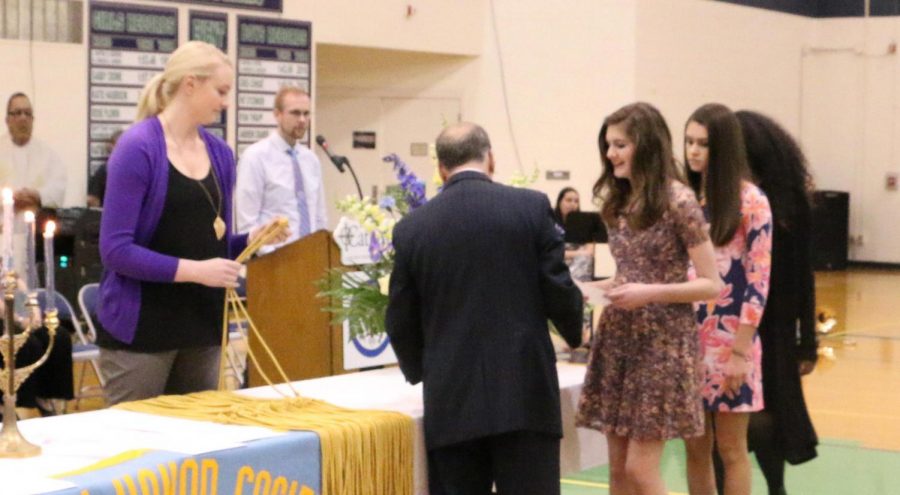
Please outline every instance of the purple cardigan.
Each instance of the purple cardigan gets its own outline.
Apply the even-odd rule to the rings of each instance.
[[[133,342],[140,312],[141,282],[174,282],[179,259],[147,249],[163,212],[167,191],[169,170],[164,134],[158,117],[150,117],[134,125],[121,136],[108,162],[108,177],[100,233],[100,252],[104,268],[99,291],[98,317],[106,331],[122,343]],[[223,216],[227,226],[228,238],[228,256],[234,258],[247,244],[247,235],[232,235],[231,201],[235,178],[235,165],[233,153],[224,141],[200,127],[200,134],[205,143],[223,193]]]

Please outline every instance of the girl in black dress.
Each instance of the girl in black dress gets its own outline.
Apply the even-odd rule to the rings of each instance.
[[[810,257],[811,205],[810,201],[811,179],[804,156],[798,145],[784,129],[771,119],[756,112],[740,111],[735,113],[741,124],[750,166],[756,183],[768,196],[773,216],[774,232],[769,296],[762,320],[758,328],[763,348],[762,361],[765,410],[751,415],[749,434],[749,448],[753,450],[766,479],[770,495],[784,494],[784,463],[798,464],[816,457],[817,437],[806,408],[800,377],[813,371],[817,358],[817,341],[814,322],[815,300],[814,280]]]

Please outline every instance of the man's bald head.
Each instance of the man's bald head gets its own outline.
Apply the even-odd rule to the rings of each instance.
[[[436,148],[439,164],[447,170],[451,171],[459,166],[474,162],[480,165],[485,163],[491,150],[490,140],[485,130],[481,127],[475,124],[467,122],[461,122],[447,127],[440,133],[436,141]]]

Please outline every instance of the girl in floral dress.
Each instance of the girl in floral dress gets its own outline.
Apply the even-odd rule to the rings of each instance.
[[[761,345],[757,332],[768,294],[771,259],[771,212],[766,196],[751,182],[740,125],[735,115],[725,105],[708,104],[697,109],[687,122],[685,130],[685,163],[691,184],[700,197],[710,223],[710,236],[716,247],[716,264],[726,286],[716,299],[698,306],[697,317],[699,324],[704,373],[701,390],[707,415],[705,434],[698,438],[686,439],[689,490],[692,495],[717,494],[712,463],[712,450],[714,442],[722,459],[725,473],[724,495],[750,495],[751,473],[747,445],[749,413],[763,409],[761,365]]]
[[[594,284],[606,291],[610,304],[604,309],[593,344],[577,415],[577,424],[606,433],[610,463],[610,494],[615,495],[662,495],[667,493],[660,472],[660,460],[666,439],[703,434],[703,415],[699,387],[699,348],[691,302],[713,298],[723,287],[716,270],[713,250],[701,210],[691,189],[679,180],[668,127],[659,112],[649,104],[637,103],[625,106],[607,117],[600,131],[599,142],[603,171],[593,190],[602,203],[601,215],[608,228],[610,249],[617,265],[616,276]],[[688,263],[693,262],[698,276],[693,281],[687,278]]]

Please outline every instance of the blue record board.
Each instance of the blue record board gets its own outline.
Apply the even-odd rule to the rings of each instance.
[[[266,137],[276,125],[272,112],[275,95],[283,85],[297,86],[309,92],[311,87],[311,24],[307,22],[245,17],[239,16],[237,27],[237,150],[239,154],[249,145]],[[308,133],[302,141],[309,146]]]
[[[204,41],[213,45],[226,53],[228,52],[228,18],[227,14],[192,10],[189,16],[189,40],[195,40]],[[227,139],[226,135],[227,123],[227,110],[220,113],[218,121],[205,126],[207,130],[223,139]]]
[[[183,4],[199,4],[222,7],[229,8],[258,10],[278,12],[282,12],[283,8],[283,4],[282,0],[169,0],[176,1]]]
[[[176,9],[159,8],[95,2],[91,2],[89,10],[88,133],[88,177],[107,161],[109,150],[108,144],[111,135],[134,122],[141,89],[155,75],[162,71],[170,53],[176,49],[178,41],[178,17]]]

